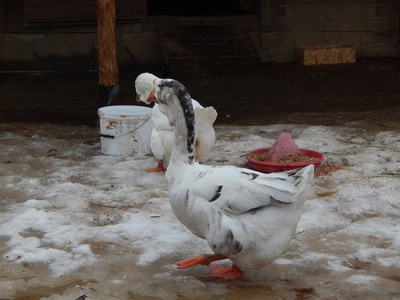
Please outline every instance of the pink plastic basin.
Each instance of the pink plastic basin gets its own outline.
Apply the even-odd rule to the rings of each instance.
[[[255,170],[266,173],[293,170],[293,169],[302,168],[313,163],[316,167],[320,167],[321,163],[324,159],[323,154],[316,151],[305,149],[300,149],[300,152],[309,157],[314,157],[319,159],[313,162],[303,163],[299,163],[285,164],[269,162],[262,161],[258,161],[253,159],[248,156],[249,153],[260,154],[266,152],[268,152],[270,148],[264,148],[252,151],[245,155],[245,157],[248,161],[249,167]]]

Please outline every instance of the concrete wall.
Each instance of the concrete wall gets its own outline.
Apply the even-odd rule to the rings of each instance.
[[[398,0],[370,0],[366,1],[354,0],[271,0],[262,0],[261,32],[251,32],[252,40],[258,48],[261,59],[265,62],[292,62],[295,58],[295,47],[342,44],[356,47],[356,57],[400,57],[400,40],[399,29],[400,5]]]
[[[86,27],[73,32],[69,32],[46,30],[42,32],[20,33],[0,33],[0,71],[21,71],[25,70],[36,71],[58,71],[63,69],[67,71],[86,71],[97,67],[97,37],[96,28],[90,27]],[[159,37],[157,31],[142,31],[142,24],[118,26],[117,33],[117,59],[118,63],[122,68],[134,65],[159,65],[163,64],[163,59],[159,42]]]
[[[372,58],[395,57],[400,57],[400,36],[398,32],[318,32],[314,33],[300,32],[289,32],[281,33],[277,32],[271,33],[251,33],[254,44],[258,46],[258,52],[260,57],[263,62],[295,62],[295,49],[298,47],[324,45],[348,45],[356,48],[356,54],[357,58]]]

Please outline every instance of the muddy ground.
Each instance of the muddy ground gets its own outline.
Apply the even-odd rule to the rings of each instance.
[[[228,299],[360,299],[400,299],[399,257],[400,233],[399,177],[400,173],[399,134],[392,129],[367,130],[356,121],[351,121],[343,126],[320,126],[279,124],[256,126],[216,126],[217,141],[203,163],[210,165],[245,165],[245,155],[248,151],[272,145],[278,134],[284,130],[290,132],[299,147],[317,150],[325,155],[324,166],[335,167],[316,176],[310,197],[303,208],[303,213],[294,238],[280,257],[259,273],[247,273],[237,280],[207,278],[211,268],[205,265],[178,271],[175,264],[179,260],[211,251],[207,243],[190,233],[174,216],[170,207],[164,174],[146,172],[145,168],[156,166],[156,159],[150,155],[141,158],[110,156],[101,153],[99,135],[95,127],[50,124],[46,123],[20,123],[0,124],[0,298],[16,300],[72,300],[86,294],[90,300],[196,299],[201,300]],[[229,261],[222,261],[223,265],[229,266]]]

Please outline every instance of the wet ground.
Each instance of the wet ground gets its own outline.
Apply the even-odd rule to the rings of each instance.
[[[244,154],[250,150],[270,146],[282,130],[289,130],[299,147],[321,151],[325,156],[324,165],[334,167],[335,172],[326,172],[316,177],[313,191],[306,203],[294,238],[278,259],[260,273],[246,274],[238,280],[209,279],[210,266],[203,266],[182,270],[176,270],[176,262],[192,256],[211,252],[207,243],[192,234],[176,220],[170,208],[167,189],[163,174],[148,173],[144,169],[156,165],[156,160],[151,156],[140,158],[109,156],[101,154],[98,133],[94,127],[71,125],[20,123],[0,124],[0,195],[0,298],[19,300],[71,300],[87,294],[89,299],[143,300],[154,299],[354,299],[400,299],[399,263],[400,229],[399,180],[400,172],[399,131],[387,129],[366,130],[359,122],[351,121],[340,126],[280,125],[246,126],[216,126],[217,141],[203,164],[245,166]]]

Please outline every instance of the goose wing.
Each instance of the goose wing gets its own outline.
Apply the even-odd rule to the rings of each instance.
[[[242,168],[232,167],[212,167],[199,173],[198,179],[191,187],[190,192],[214,205],[218,206],[223,213],[228,214],[239,214],[273,204],[278,204],[283,205],[295,202],[298,194],[302,191],[313,176],[313,164],[302,169],[285,172],[266,174]]]

